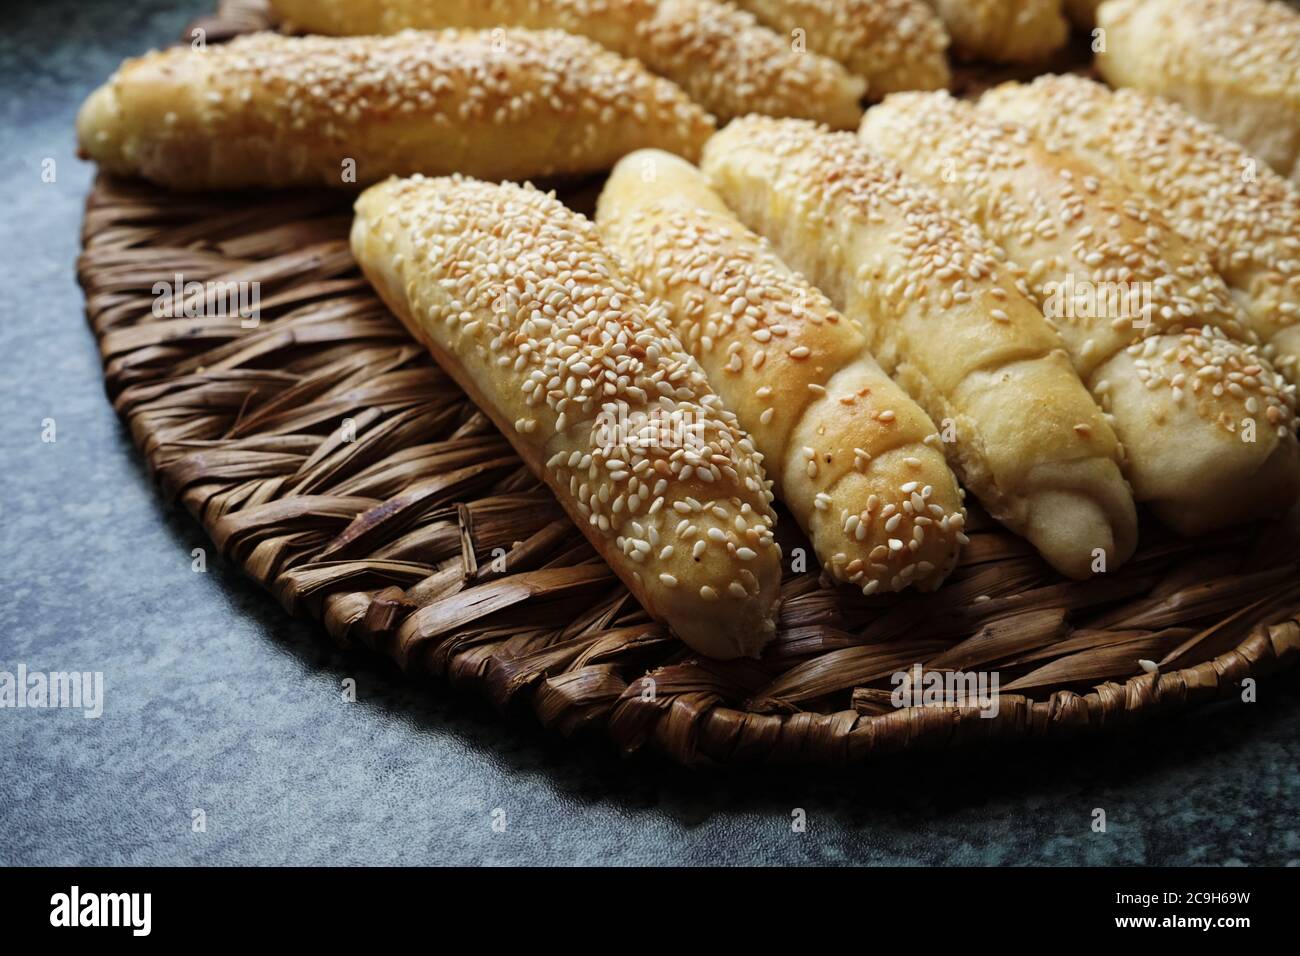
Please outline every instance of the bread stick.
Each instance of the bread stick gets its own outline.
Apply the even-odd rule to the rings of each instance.
[[[867,143],[941,194],[996,243],[1035,301],[1058,327],[1077,372],[1107,413],[1127,453],[1125,467],[1136,501],[1148,503],[1161,519],[1182,533],[1198,533],[1288,511],[1300,486],[1300,453],[1294,435],[1294,396],[1255,345],[1228,290],[1201,251],[1176,233],[1144,197],[1068,153],[1051,151],[1024,127],[1004,122],[947,93],[897,94],[868,112],[861,129]]]
[[[1300,12],[1275,0],[1109,0],[1098,12],[1098,22],[1106,37],[1105,50],[1096,57],[1097,68],[1113,87],[1132,87],[1176,102],[1242,145],[1282,176],[1300,185]]]
[[[1044,76],[1027,85],[1007,84],[986,92],[979,106],[993,115],[1030,127],[1052,148],[1066,149],[1148,197],[1180,233],[1203,249],[1246,312],[1248,324],[1265,346],[1265,354],[1292,385],[1300,383],[1300,193],[1234,142],[1174,104],[1129,88],[1113,92],[1101,84],[1075,76]]]
[[[791,40],[763,27],[749,14],[715,0],[274,0],[273,6],[288,22],[310,31],[337,35],[391,33],[404,29],[525,27],[536,29],[559,29],[589,38],[622,55],[639,59],[648,69],[676,83],[721,121],[752,112],[808,117],[847,129],[857,125],[865,83],[832,59],[793,50]]]
[[[1062,0],[927,0],[945,23],[958,53],[965,57],[999,63],[1018,63],[1040,61],[1065,44],[1070,29],[1062,10]]]
[[[776,491],[809,538],[829,577],[859,587],[867,595],[914,585],[925,591],[936,588],[954,565],[964,536],[965,513],[956,481],[946,463],[939,434],[930,419],[883,371],[867,351],[862,331],[835,311],[824,295],[787,267],[765,242],[738,222],[694,166],[665,152],[649,150],[630,154],[615,167],[598,202],[597,222],[606,243],[649,295],[666,303],[678,335],[761,452]]]
[[[659,305],[650,303],[605,250],[592,223],[531,186],[492,185],[465,178],[388,180],[369,189],[358,199],[350,243],[361,268],[391,309],[500,429],[644,607],[700,653],[721,658],[755,654],[774,633],[772,615],[781,573],[769,487],[753,446],[675,337]]]
[[[735,0],[736,4],[752,13],[760,22],[785,37],[802,36],[809,50],[836,59],[854,74],[867,79],[867,95],[876,100],[893,91],[944,89],[952,81],[946,55],[949,38],[941,19],[921,0]]]
[[[552,32],[406,32],[392,37],[292,38],[260,33],[201,50],[177,48],[129,61],[84,103],[77,122],[81,151],[111,173],[140,176],[165,186],[188,189],[368,184],[392,174],[465,172],[492,179],[575,175],[608,169],[623,154],[650,145],[694,156],[713,128],[712,120],[674,85],[583,38]]]
[[[944,445],[956,473],[993,516],[1029,540],[1053,566],[1074,578],[1116,568],[1131,554],[1136,538],[1135,508],[1119,467],[1119,449],[1113,431],[1071,367],[1058,334],[1025,296],[972,224],[868,150],[855,135],[825,132],[807,122],[748,118],[729,125],[706,144],[702,169],[742,222],[768,238],[789,265],[800,270],[866,332],[868,349],[954,441]]]

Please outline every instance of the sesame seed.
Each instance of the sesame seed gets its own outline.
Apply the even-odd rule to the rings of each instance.
[[[598,145],[608,129],[618,124],[658,132],[650,139],[667,148],[693,152],[714,127],[711,118],[676,85],[649,72],[640,62],[608,51],[591,40],[558,30],[481,30],[406,31],[388,36],[288,37],[269,32],[254,33],[196,52],[185,46],[148,55],[151,70],[136,71],[137,60],[123,66],[113,80],[123,102],[132,102],[131,88],[149,77],[185,72],[185,62],[204,58],[204,125],[211,140],[240,153],[261,172],[265,186],[338,184],[341,160],[353,157],[362,183],[409,172],[403,151],[384,148],[391,132],[424,128],[427,148],[420,150],[422,173],[443,174],[466,168],[454,153],[437,148],[438,138],[470,126],[526,131],[534,125],[563,123],[566,134],[509,163],[499,162],[483,173],[520,176],[588,172],[603,168],[608,160]],[[223,178],[227,163],[192,163],[173,172],[155,163],[148,173],[170,184],[214,188],[251,185]],[[155,152],[177,135],[164,118],[139,152]],[[101,157],[112,164],[138,166],[139,160],[119,147]],[[305,149],[304,130],[318,134]],[[293,163],[282,159],[296,143]],[[361,127],[377,136],[359,135]]]
[[[1032,298],[1055,319],[1067,352],[1084,382],[1127,349],[1147,390],[1165,389],[1173,406],[1187,403],[1204,428],[1231,431],[1250,406],[1272,405],[1279,417],[1294,420],[1294,394],[1271,369],[1258,379],[1230,374],[1261,363],[1243,314],[1207,256],[1167,224],[1158,209],[1118,179],[1096,177],[1096,188],[1085,192],[1076,186],[1083,164],[1046,146],[1027,131],[944,93],[899,94],[869,112],[862,135],[970,216],[1012,261],[1028,271]],[[1051,292],[1076,279],[1099,287],[1120,282],[1146,293],[1150,301],[1115,299],[1119,313],[1054,315]],[[1117,433],[1135,462],[1146,463],[1164,453],[1148,431],[1129,428],[1130,418],[1116,418]],[[1188,402],[1188,373],[1216,375],[1228,370],[1228,379],[1213,386],[1211,400]],[[1060,186],[1046,187],[1026,169],[1063,172]],[[1046,226],[1054,221],[1087,224],[1068,237]],[[1086,439],[1099,433],[1098,422],[1073,424],[1076,435]],[[1065,125],[1075,132],[1091,124],[1077,122],[1072,108],[1052,132]],[[1056,105],[1076,98],[1059,94],[1035,113],[1062,112]],[[944,174],[954,161],[962,171],[956,183]],[[1109,390],[1094,391],[1094,397],[1110,409]],[[1244,457],[1254,453],[1240,444],[1234,446]],[[1146,492],[1141,483],[1135,489],[1140,501]],[[1068,84],[1073,89],[1088,82],[1076,79]]]
[[[981,106],[1001,117],[1026,123],[1053,146],[1070,150],[1158,204],[1176,231],[1205,251],[1214,267],[1244,304],[1248,325],[1267,343],[1296,321],[1293,304],[1300,284],[1300,201],[1292,185],[1250,155],[1247,150],[1172,102],[1131,89],[1112,91],[1101,84],[1075,76],[1051,76],[1021,86],[1007,85],[987,94]],[[1295,64],[1300,61],[1300,33],[1289,13],[1288,57],[1279,60],[1268,44],[1278,42],[1279,33],[1242,17],[1244,9],[1256,13],[1264,4],[1231,5],[1236,23],[1227,23],[1221,15],[1229,5],[1219,3],[1210,19],[1219,38],[1207,41],[1211,46],[1236,44],[1231,57],[1206,61],[1232,63],[1234,75],[1243,76],[1268,64],[1288,63],[1291,75],[1284,83],[1296,84]],[[1276,367],[1295,385],[1299,371],[1294,351],[1275,354]],[[1187,22],[1203,22],[1207,11],[1199,9]],[[1245,36],[1237,28],[1249,30],[1249,42],[1229,38]],[[1069,101],[1068,117],[1055,106]]]
[[[389,249],[411,251],[418,241],[421,255],[406,255],[397,268],[408,297],[425,287],[439,293],[412,305],[424,332],[452,353],[482,358],[503,369],[493,387],[527,403],[528,414],[515,422],[520,434],[538,450],[550,441],[564,446],[542,459],[551,486],[572,496],[587,536],[611,543],[604,550],[615,570],[631,584],[675,587],[681,578],[678,543],[691,541],[693,558],[700,559],[709,542],[727,543],[732,534],[747,545],[734,553],[757,571],[753,595],[779,559],[772,536],[771,492],[752,441],[709,387],[703,371],[678,340],[662,310],[625,276],[588,221],[564,208],[555,197],[527,186],[492,185],[467,179],[413,177],[376,186],[358,201],[358,224],[374,241],[358,250],[362,259],[383,239]],[[682,447],[669,442],[608,439],[602,421],[628,421],[634,436],[655,436],[657,424],[692,424],[692,443]],[[560,436],[553,427],[564,415],[571,427]]]

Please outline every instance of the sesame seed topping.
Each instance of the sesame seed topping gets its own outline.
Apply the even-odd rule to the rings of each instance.
[[[1249,324],[1271,350],[1277,333],[1295,324],[1300,313],[1295,304],[1300,296],[1300,197],[1288,182],[1251,156],[1247,150],[1172,102],[1131,89],[1114,90],[1077,76],[1044,76],[1027,85],[1006,85],[986,94],[980,108],[1002,118],[1027,124],[1054,149],[1068,149],[1157,203],[1175,230],[1209,254],[1213,266],[1243,302]],[[1273,354],[1274,364],[1295,384],[1300,374],[1294,349]],[[1256,58],[1253,34],[1241,57]],[[1057,108],[1062,101],[1071,103],[1068,112]]]
[[[406,291],[405,311],[420,317],[420,330],[458,360],[519,431],[522,448],[533,449],[552,488],[570,493],[590,538],[605,541],[612,566],[627,579],[675,587],[689,558],[677,556],[677,543],[691,541],[691,557],[699,561],[710,547],[727,556],[732,575],[698,587],[705,601],[745,579],[731,561],[732,554],[766,578],[777,570],[770,487],[750,438],[710,388],[702,370],[677,339],[663,309],[625,276],[589,221],[565,208],[555,197],[528,186],[492,185],[471,179],[414,177],[374,186],[358,200],[354,248],[369,273],[382,249],[390,250],[395,286]],[[568,424],[563,432],[555,427],[563,414]]]
[[[150,105],[130,93],[138,63],[150,63],[147,83],[171,72],[184,76],[181,62],[203,58],[206,101],[202,118],[204,138],[247,156],[245,179],[227,181],[223,163],[195,163],[173,170],[170,163],[140,161],[181,142],[191,151],[197,135],[192,123],[148,123],[141,113],[138,132],[116,138],[98,153],[102,162],[167,182],[193,186],[341,185],[340,163],[354,159],[357,183],[413,172],[410,155],[420,155],[418,171],[431,175],[469,170],[484,176],[545,176],[601,170],[612,158],[606,145],[609,128],[622,123],[635,141],[693,153],[713,129],[712,119],[673,83],[653,75],[637,61],[620,56],[583,37],[562,31],[500,30],[405,31],[391,36],[287,37],[264,31],[195,51],[184,45],[126,64],[114,78],[119,101],[143,112]],[[527,131],[531,124],[561,124],[567,133],[523,154],[475,157],[471,149],[437,149],[438,137],[469,136],[456,132],[474,126]],[[408,140],[423,127],[431,145],[420,151],[386,145],[400,133]]]
[[[948,33],[938,15],[920,0],[785,0],[775,3],[765,0],[738,0],[738,5],[752,10],[759,19],[785,37],[800,29],[805,32],[808,48],[845,64],[853,74],[866,78],[873,99],[904,89],[934,89],[948,86],[951,78],[946,56]]]
[[[959,511],[960,498],[941,451],[923,444],[933,429],[919,409],[896,405],[910,400],[870,358],[857,323],[841,323],[828,299],[776,256],[767,242],[745,228],[711,191],[699,170],[671,157],[657,156],[658,181],[648,186],[637,173],[645,160],[635,154],[616,167],[598,204],[599,227],[624,266],[652,297],[663,301],[681,339],[746,427],[755,428],[755,442],[772,472],[791,484],[783,495],[830,577],[862,586],[869,577],[889,588],[943,577],[955,561],[955,535],[937,531],[920,539],[926,547],[890,553],[884,528],[870,517],[884,503],[867,489],[891,487],[897,537],[915,542],[912,495],[923,485],[942,488],[940,514]],[[850,486],[863,496],[836,491],[850,463],[857,473],[870,475],[873,459],[864,444],[896,456],[865,483],[855,476]],[[773,358],[770,371],[754,369],[749,357],[758,342],[765,342]],[[897,466],[927,480],[904,492],[891,486]],[[752,544],[740,535],[730,542],[738,559],[748,562]],[[883,554],[874,566],[862,559],[878,546]],[[849,415],[841,410],[847,400],[855,406]],[[919,573],[920,561],[927,561],[929,572]]]
[[[706,144],[702,165],[711,182],[747,225],[766,235],[793,267],[804,271],[846,315],[864,327],[872,350],[888,372],[899,374],[935,421],[956,422],[956,453],[950,457],[985,501],[1006,514],[1004,483],[992,474],[1007,457],[989,455],[982,444],[984,401],[971,399],[966,383],[975,377],[977,390],[1006,387],[1009,404],[1019,397],[1012,366],[1033,363],[1054,381],[1053,399],[1034,406],[1053,421],[1046,427],[1068,429],[1090,408],[1096,437],[1088,451],[1101,461],[1118,461],[1114,435],[1072,371],[1061,362],[1061,340],[1029,298],[1018,273],[1005,266],[1000,252],[970,221],[855,136],[829,132],[799,121],[746,116],[727,125]],[[917,517],[939,522],[957,509],[950,504],[934,513],[925,498],[912,502],[910,495],[886,515],[884,507],[871,523],[876,535],[893,514],[904,515],[898,531],[885,542],[889,551],[910,558],[914,527],[921,526],[926,550],[935,538],[964,540],[960,524],[917,526]],[[1061,567],[1076,560],[1049,531],[1020,526]],[[968,305],[960,318],[962,347],[954,350],[945,312]],[[877,414],[876,422],[910,427],[914,416]],[[1118,496],[1127,493],[1117,469],[1105,480]],[[1062,464],[1078,460],[1078,452],[1051,449]],[[986,314],[996,306],[1012,319],[1002,324]],[[931,423],[917,437],[917,446],[936,429]],[[996,363],[1008,366],[1008,374],[990,374]],[[1040,451],[1026,444],[1026,455]]]
[[[869,112],[863,135],[957,205],[1000,245],[1010,260],[1023,266],[1045,262],[1045,267],[1028,270],[1031,295],[1053,321],[1085,383],[1123,351],[1144,357],[1137,370],[1147,389],[1166,389],[1175,406],[1187,399],[1186,372],[1214,372],[1261,365],[1262,360],[1231,294],[1205,255],[1166,224],[1159,210],[1119,181],[1097,177],[1098,188],[1089,194],[1076,186],[1088,166],[1040,141],[1028,129],[999,119],[943,92],[897,95]],[[1279,420],[1294,421],[1294,396],[1271,368],[1261,375],[1225,383],[1222,394],[1201,396],[1192,409],[1207,424],[1227,429],[1245,415],[1248,398],[1272,408]],[[1059,291],[1074,282],[1101,289],[1108,283],[1135,292],[1096,304],[1102,313],[1061,307]],[[1085,439],[1095,434],[1091,424],[1072,426]],[[1055,229],[1055,224],[1073,225],[1073,237]],[[1133,448],[1138,444],[1121,428],[1121,436]],[[1108,411],[1107,394],[1093,393]]]

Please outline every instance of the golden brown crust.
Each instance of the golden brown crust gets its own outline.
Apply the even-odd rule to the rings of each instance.
[[[310,31],[337,34],[390,33],[403,29],[523,27],[560,29],[588,37],[625,56],[637,58],[652,71],[677,83],[694,99],[722,121],[752,112],[813,118],[840,128],[854,128],[862,113],[859,105],[865,83],[829,58],[793,50],[789,40],[761,26],[750,14],[712,0],[419,0],[273,0],[281,16]]]
[[[779,253],[865,329],[869,347],[884,367],[955,440],[945,447],[956,472],[995,517],[1028,538],[1055,567],[1072,576],[1085,577],[1094,569],[1097,549],[1104,551],[1107,569],[1114,569],[1132,552],[1136,533],[1133,501],[1118,467],[1119,453],[1114,433],[1068,363],[1059,335],[1026,297],[974,227],[848,134],[830,134],[804,122],[747,118],[722,129],[706,146],[703,168],[717,190],[747,225],[768,237]]]
[[[586,173],[609,168],[623,153],[650,145],[694,156],[712,129],[712,120],[672,84],[585,39],[560,33],[507,30],[491,32],[404,33],[389,37],[293,38],[261,33],[202,50],[173,49],[129,61],[85,102],[77,121],[81,148],[105,169],[184,189],[367,184],[391,174],[464,172],[491,179],[521,179]]]
[[[947,60],[948,34],[937,14],[921,0],[736,0],[737,4],[778,33],[791,38],[798,30],[808,49],[836,60],[856,75],[867,79],[867,95],[876,100],[894,91],[945,89],[952,80]]]
[[[998,117],[1030,126],[1052,148],[1066,149],[1143,194],[1162,211],[1176,230],[1205,251],[1246,312],[1249,325],[1265,345],[1265,354],[1293,385],[1300,381],[1300,195],[1289,183],[1258,162],[1247,151],[1177,105],[1132,89],[1112,91],[1101,84],[1076,76],[1044,76],[1027,85],[1007,84],[985,93],[980,107]]]
[[[1133,87],[1178,103],[1242,145],[1284,177],[1300,184],[1300,13],[1284,3],[1267,0],[1110,0],[1098,12],[1099,26],[1105,31],[1106,47],[1097,57],[1097,66],[1106,80],[1116,87]]]
[[[1068,153],[1052,151],[1023,126],[1001,121],[945,93],[898,94],[868,112],[860,132],[867,143],[935,190],[978,225],[999,248],[1028,293],[1059,329],[1077,371],[1109,416],[1127,453],[1125,470],[1138,501],[1147,501],[1178,530],[1207,530],[1286,512],[1300,487],[1300,459],[1294,435],[1294,399],[1284,381],[1259,353],[1229,292],[1202,252],[1170,228],[1159,211],[1139,194]],[[1215,505],[1206,515],[1207,491]]]
[[[957,52],[966,57],[1000,63],[1021,63],[1041,60],[1065,44],[1070,29],[1062,10],[1062,0],[926,0],[938,13],[947,27]]]
[[[694,649],[717,658],[755,654],[774,632],[772,614],[781,574],[767,484],[756,451],[673,334],[660,306],[648,302],[601,244],[593,225],[548,194],[511,184],[491,185],[468,179],[414,177],[375,185],[359,198],[351,237],[355,257],[384,300],[499,427],[650,614],[665,622]]]
[[[762,240],[738,222],[694,166],[661,151],[640,151],[617,165],[600,197],[597,220],[607,243],[630,273],[650,295],[665,302],[682,342],[700,363],[714,388],[755,440],[779,495],[808,535],[823,566],[832,578],[858,586],[867,594],[914,586],[935,589],[954,565],[964,534],[965,513],[956,483],[945,461],[939,434],[925,413],[888,377],[866,351],[862,331],[838,314],[818,290],[789,269]]]

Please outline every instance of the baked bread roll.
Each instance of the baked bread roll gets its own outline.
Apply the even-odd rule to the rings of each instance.
[[[626,152],[652,145],[694,157],[713,128],[712,120],[674,85],[587,40],[560,32],[406,32],[392,37],[292,38],[260,33],[202,50],[177,48],[130,60],[85,102],[76,121],[81,151],[111,173],[140,176],[166,186],[187,189],[367,184],[392,174],[465,172],[492,179],[574,175],[607,169]]]
[[[272,0],[275,10],[293,25],[310,31],[337,35],[391,33],[404,29],[519,27],[562,30],[587,37],[620,54],[640,60],[648,69],[677,83],[696,101],[723,121],[752,112],[812,118],[840,128],[853,128],[860,118],[865,83],[833,60],[810,53],[795,53],[790,39],[762,27],[751,15],[714,0]]]
[[[1239,143],[1285,178],[1300,184],[1300,13],[1283,3],[1266,0],[1109,0],[1098,12],[1098,24],[1106,33],[1106,49],[1095,59],[1101,74],[1115,87],[1132,87],[1177,102]]]
[[[1300,487],[1300,453],[1294,435],[1294,395],[1253,344],[1228,290],[1201,251],[1176,233],[1142,196],[1067,153],[1051,152],[1024,127],[1003,122],[943,93],[899,93],[868,112],[861,129],[867,143],[938,192],[985,231],[1060,332],[1078,374],[1108,414],[1126,452],[1125,471],[1138,502],[1147,502],[1161,519],[1181,533],[1198,533],[1288,511]]]
[[[660,305],[650,303],[604,248],[592,223],[531,186],[493,185],[459,177],[428,179],[418,176],[374,185],[359,197],[350,240],[356,259],[385,302],[505,435],[648,612],[702,654],[722,658],[755,654],[774,633],[773,611],[781,576],[779,547],[773,539],[772,497],[757,453],[674,335]]]
[[[1174,228],[1205,251],[1245,311],[1249,325],[1265,346],[1265,354],[1293,385],[1300,382],[1300,195],[1289,183],[1249,155],[1245,149],[1173,103],[1129,89],[1113,92],[1103,85],[1075,76],[1044,76],[1027,85],[1007,84],[986,92],[979,106],[995,116],[1029,126],[1053,148],[1064,148],[1145,195],[1160,208]]]
[[[736,4],[752,13],[760,22],[788,38],[800,29],[808,49],[836,60],[854,74],[867,79],[867,95],[876,100],[893,91],[944,89],[952,81],[946,55],[949,38],[941,19],[921,0],[735,0]]]
[[[693,165],[661,151],[639,151],[619,161],[597,204],[597,223],[609,248],[649,295],[666,303],[680,340],[698,361],[720,397],[752,437],[777,492],[805,532],[829,577],[858,586],[866,595],[910,586],[933,591],[953,567],[964,536],[965,513],[957,484],[945,461],[941,439],[930,419],[882,370],[866,350],[862,331],[837,313],[823,294],[785,266],[766,242],[740,224]]]
[[[1065,44],[1070,29],[1062,10],[1062,0],[926,0],[940,16],[948,29],[957,52],[964,57],[1000,63],[1021,63],[1040,61]]]
[[[727,126],[707,143],[702,166],[714,187],[745,224],[768,237],[782,257],[805,275],[866,332],[868,349],[939,425],[952,467],[993,516],[1030,541],[1054,567],[1077,579],[1101,569],[1114,570],[1133,552],[1136,536],[1135,505],[1120,471],[1116,436],[1069,364],[1059,335],[1026,297],[974,227],[850,134],[828,134],[808,122],[750,117]]]

